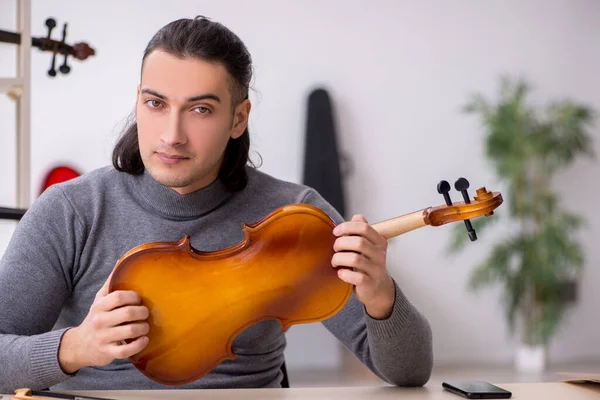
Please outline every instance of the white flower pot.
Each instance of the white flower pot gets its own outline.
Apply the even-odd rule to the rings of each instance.
[[[533,373],[539,373],[545,371],[547,359],[546,349],[543,345],[535,346],[530,346],[521,344],[517,349],[515,356],[515,367],[518,372]]]

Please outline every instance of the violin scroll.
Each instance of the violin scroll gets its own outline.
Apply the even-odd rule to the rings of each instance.
[[[85,60],[89,57],[95,55],[95,50],[88,45],[88,44],[84,42],[80,42],[73,45],[73,50],[71,54],[76,58],[79,60]]]
[[[65,56],[62,64],[58,69],[62,74],[67,74],[71,71],[71,67],[67,63],[68,56],[72,56],[79,60],[86,60],[87,58],[96,54],[95,50],[86,43],[82,42],[71,45],[66,44],[67,24],[63,24],[62,38],[60,41],[51,39],[52,32],[56,25],[56,20],[52,18],[48,18],[45,22],[48,31],[46,37],[31,37],[31,46],[37,48],[42,51],[53,53],[50,67],[47,74],[52,77],[57,76],[56,63],[56,54]],[[9,43],[18,45],[22,43],[22,33],[0,30],[0,43]]]
[[[476,190],[476,195],[473,200],[470,199],[467,191],[469,184],[465,178],[459,178],[455,184],[455,188],[462,193],[464,201],[460,202],[452,202],[449,194],[451,187],[447,181],[443,180],[438,183],[437,190],[444,198],[445,204],[426,208],[374,224],[375,230],[387,239],[395,237],[425,226],[438,226],[464,220],[471,242],[477,239],[476,233],[469,220],[474,218],[493,215],[493,210],[501,205],[503,201],[501,193],[488,191],[484,186]]]
[[[67,23],[63,23],[62,36],[60,40],[51,39],[53,29],[57,26],[55,18],[47,18],[45,22],[47,29],[47,33],[46,37],[32,38],[32,46],[38,48],[42,51],[53,52],[52,57],[51,64],[48,70],[48,75],[52,77],[57,76],[56,63],[57,54],[65,56],[62,63],[57,70],[65,75],[71,72],[71,68],[67,63],[69,55],[79,60],[85,60],[89,57],[95,55],[95,50],[86,43],[82,42],[71,45],[66,44],[67,27]]]
[[[60,54],[65,56],[62,64],[59,68],[59,71],[63,74],[67,74],[71,71],[71,67],[67,63],[68,56],[70,55],[80,60],[85,60],[90,56],[95,54],[95,50],[90,47],[87,43],[78,43],[72,46],[68,45],[65,43],[67,31],[67,23],[63,23],[62,37],[60,41],[51,39],[52,30],[56,27],[56,21],[52,18],[48,18],[45,22],[48,32],[46,38],[39,38],[37,43],[34,41],[33,45],[44,51],[50,51],[53,53],[51,65],[48,71],[48,75],[53,77],[57,75],[55,66],[56,60],[56,55]]]
[[[459,178],[455,183],[455,189],[462,193],[463,201],[459,202],[452,202],[449,195],[450,187],[448,181],[441,181],[438,185],[438,193],[443,194],[446,204],[424,210],[426,225],[438,226],[453,222],[464,221],[469,236],[472,242],[477,239],[476,233],[470,222],[471,219],[483,216],[489,216],[493,215],[495,209],[503,203],[503,199],[500,192],[490,192],[484,186],[477,189],[473,200],[471,200],[468,193],[469,183],[466,178]]]

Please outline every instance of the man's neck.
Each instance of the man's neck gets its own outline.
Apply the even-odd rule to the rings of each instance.
[[[146,171],[142,175],[125,177],[130,183],[133,191],[133,195],[140,200],[143,204],[166,217],[178,219],[192,219],[203,215],[211,211],[229,199],[232,194],[227,191],[223,182],[218,179],[214,179],[211,183],[190,191],[181,193],[176,190],[163,185],[158,182]]]

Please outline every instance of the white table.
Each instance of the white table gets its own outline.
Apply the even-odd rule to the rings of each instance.
[[[269,389],[221,389],[199,390],[107,391],[85,391],[68,393],[121,400],[158,400],[162,399],[177,400],[201,400],[205,399],[226,400],[259,400],[406,400],[459,400],[463,398],[444,390],[440,385],[429,385],[419,388],[402,388],[383,386],[309,388]],[[583,384],[556,382],[504,384],[492,382],[513,393],[512,399],[551,400],[600,400],[600,384]],[[4,394],[3,400],[11,400],[12,394]]]

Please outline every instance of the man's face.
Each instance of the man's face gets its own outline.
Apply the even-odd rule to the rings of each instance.
[[[220,64],[215,64],[192,58],[180,59],[162,51],[155,51],[146,58],[138,91],[136,106],[136,115],[140,151],[143,162],[149,174],[158,182],[182,194],[190,193],[211,183],[217,176],[226,146],[230,138],[238,138],[246,127],[251,103],[247,100],[237,106],[233,115],[231,108],[230,80],[226,69]]]

